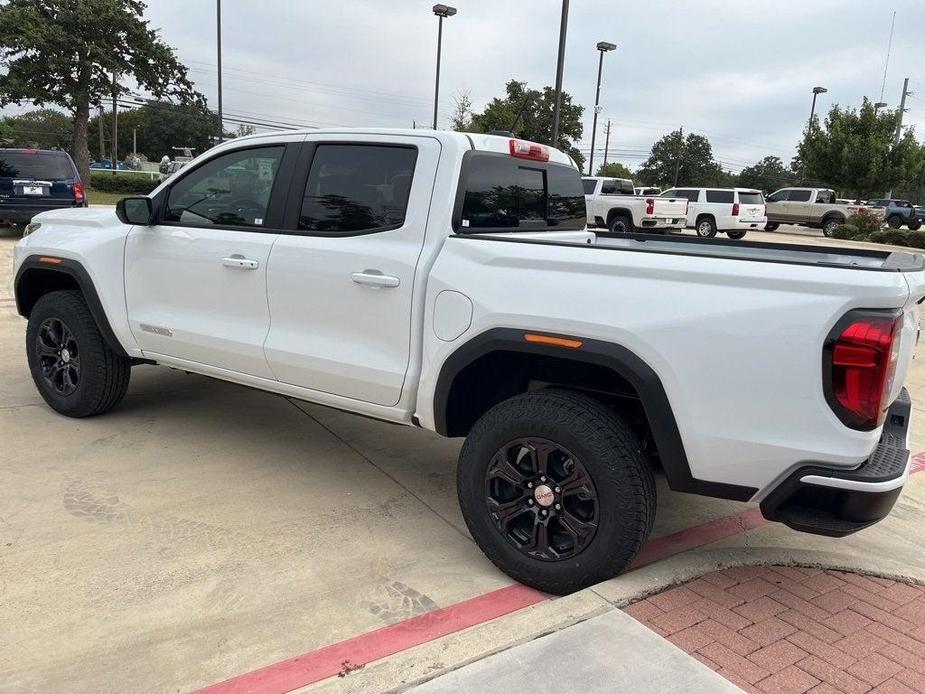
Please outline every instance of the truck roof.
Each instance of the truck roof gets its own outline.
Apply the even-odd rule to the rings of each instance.
[[[511,140],[538,145],[548,150],[549,162],[566,165],[577,169],[577,165],[568,154],[542,143],[535,143],[512,136],[495,135],[426,129],[390,128],[324,128],[322,129],[299,129],[257,134],[235,139],[229,142],[251,141],[257,139],[271,139],[284,135],[289,136],[294,134],[317,135],[345,134],[356,135],[412,135],[420,137],[432,137],[442,142],[453,141],[467,149],[507,154],[511,154],[510,144]]]

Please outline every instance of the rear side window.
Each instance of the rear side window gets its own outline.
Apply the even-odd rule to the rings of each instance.
[[[811,195],[811,191],[805,190],[792,190],[789,192],[789,196],[788,200],[794,202],[809,202]]]
[[[586,223],[585,210],[584,185],[578,172],[572,168],[564,165],[525,162],[505,155],[469,152],[465,158],[461,178],[462,200],[458,231],[495,229],[504,230],[570,230],[583,229]]]
[[[764,200],[761,193],[753,192],[739,192],[738,194],[740,203],[745,205],[764,204]]]
[[[0,177],[48,180],[77,179],[77,174],[75,168],[69,156],[63,152],[0,150]]]
[[[408,146],[333,144],[321,144],[316,147],[303,199],[298,224],[298,230],[310,232],[351,233],[388,230],[400,227],[404,223],[418,149]]]
[[[735,194],[734,191],[714,190],[706,190],[706,202],[711,203],[733,203]]]
[[[601,191],[601,195],[635,195],[635,190],[630,181],[623,181],[616,179],[608,179],[603,181]]]
[[[687,199],[690,202],[698,202],[699,199],[700,191],[695,189],[680,189],[676,191],[676,197]]]
[[[585,195],[593,195],[596,187],[596,180],[592,179],[582,179],[582,182]]]

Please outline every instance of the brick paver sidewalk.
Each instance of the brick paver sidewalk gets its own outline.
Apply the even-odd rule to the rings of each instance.
[[[746,691],[772,693],[888,692],[925,692],[925,588],[884,579],[837,571],[773,566],[769,567],[736,567],[707,575],[626,607],[625,611]]]

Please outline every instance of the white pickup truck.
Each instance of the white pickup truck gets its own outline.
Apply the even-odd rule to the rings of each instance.
[[[542,145],[495,136],[413,130],[315,130],[237,138],[202,154],[148,196],[125,198],[112,210],[97,208],[52,211],[37,216],[14,251],[17,312],[27,318],[27,359],[36,387],[51,408],[71,418],[102,414],[120,403],[135,365],[159,364],[454,437],[465,437],[458,464],[458,495],[469,530],[488,557],[513,578],[561,594],[613,576],[629,564],[651,530],[657,504],[653,468],[661,467],[672,490],[759,503],[765,516],[803,531],[839,536],[861,529],[888,515],[909,473],[909,399],[902,387],[917,339],[919,303],[925,295],[925,263],[919,255],[588,231],[580,175],[570,157]]]
[[[660,197],[658,193],[649,196],[637,195],[632,181],[628,179],[589,176],[582,179],[587,209],[588,226],[605,228],[614,233],[649,232],[660,233],[683,230],[687,223],[686,217],[688,204],[686,198]]]

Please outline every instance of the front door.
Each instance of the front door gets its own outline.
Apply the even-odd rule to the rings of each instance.
[[[431,136],[378,136],[375,143],[364,142],[362,135],[317,136],[304,144],[300,170],[303,177],[293,185],[287,223],[293,230],[280,236],[271,253],[268,271],[268,294],[272,324],[264,347],[270,367],[281,382],[388,407],[399,401],[410,357],[413,296],[417,263],[423,244],[441,144]]]
[[[286,153],[285,143],[237,149],[220,154],[188,171],[183,171],[159,201],[158,224],[131,229],[125,251],[126,300],[131,330],[145,355],[155,359],[166,356],[259,377],[273,378],[263,352],[263,342],[269,329],[270,316],[267,304],[266,267],[281,219],[285,190],[279,175]]]

